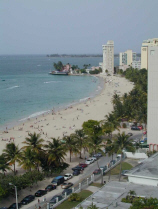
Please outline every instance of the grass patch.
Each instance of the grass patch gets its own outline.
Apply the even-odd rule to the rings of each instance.
[[[111,170],[111,175],[119,175],[120,169],[120,164],[119,164]],[[133,168],[134,167],[130,164],[126,162],[122,162],[122,170],[129,170]],[[108,173],[110,172],[106,173],[106,175],[110,174]]]
[[[103,185],[99,183],[91,183],[90,186],[93,186],[101,188]]]
[[[81,196],[82,200],[77,202],[70,202],[67,200],[63,202],[63,203],[56,207],[58,209],[70,209],[76,206],[81,202],[92,194],[92,192],[88,190],[84,190],[82,191],[79,193],[77,193]]]

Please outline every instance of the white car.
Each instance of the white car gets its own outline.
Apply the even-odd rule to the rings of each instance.
[[[73,174],[68,173],[64,175],[64,180],[68,180],[72,178],[73,176]]]
[[[85,164],[89,165],[90,164],[94,162],[93,159],[87,159],[85,162]]]
[[[93,162],[97,160],[97,159],[98,158],[94,157],[89,158],[93,160]]]

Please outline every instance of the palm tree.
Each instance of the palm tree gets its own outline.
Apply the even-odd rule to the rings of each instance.
[[[92,203],[90,206],[89,205],[87,209],[99,209],[97,206]]]
[[[27,147],[21,154],[20,161],[19,163],[23,169],[30,171],[31,171],[32,168],[36,168],[36,166],[39,162],[37,156],[37,155],[34,150],[31,149],[31,147]]]
[[[79,129],[81,130],[76,130],[74,135],[74,139],[78,140],[77,141],[77,144],[79,148],[80,152],[80,159],[82,159],[82,148],[86,149],[87,143],[87,137],[83,129]]]
[[[60,162],[64,162],[66,154],[66,153],[65,149],[63,145],[60,141],[59,139],[52,138],[51,137],[52,141],[51,143],[50,140],[46,146],[45,144],[46,152],[48,155],[48,161],[49,165],[53,162],[57,167],[62,163]]]
[[[123,153],[123,149],[125,149],[131,152],[135,152],[135,150],[134,146],[129,140],[129,136],[124,133],[126,132],[121,133],[123,134],[118,133],[114,142],[115,149],[119,151],[117,153],[121,154],[120,169],[119,177],[119,181],[120,181],[121,175],[122,165]]]
[[[21,151],[18,147],[18,145],[17,147],[14,143],[10,143],[6,145],[6,149],[3,150],[3,153],[6,160],[8,164],[12,166],[13,164],[13,169],[14,175],[16,174],[15,165],[16,160],[18,163],[19,159],[20,155],[21,155]]]
[[[62,139],[65,141],[65,148],[68,152],[69,150],[70,158],[70,163],[71,161],[71,157],[73,153],[78,153],[79,152],[79,148],[77,146],[77,140],[75,139],[74,134],[69,135],[71,136],[66,136]]]
[[[24,142],[23,143],[27,145],[21,148],[24,149],[28,148],[27,147],[31,148],[32,151],[36,153],[36,158],[39,159],[41,154],[42,156],[44,151],[42,149],[44,145],[43,144],[44,140],[40,138],[40,134],[36,134],[35,131],[32,135],[32,133],[27,134],[30,136],[28,137],[26,137]],[[39,161],[37,161],[37,168],[39,171]]]
[[[5,172],[8,170],[10,170],[9,164],[7,162],[4,155],[2,155],[4,154],[0,155],[0,171],[2,171],[5,176]]]
[[[116,154],[116,151],[115,146],[112,140],[110,139],[108,139],[106,145],[106,154],[107,152],[109,157],[110,155],[112,158],[113,161],[113,156],[115,152]],[[110,179],[111,174],[111,170],[110,168],[109,175],[109,181]]]

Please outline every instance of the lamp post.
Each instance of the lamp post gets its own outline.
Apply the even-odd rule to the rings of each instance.
[[[16,202],[16,209],[18,209],[18,203],[17,192],[17,188],[14,184],[10,183],[8,184],[15,187]]]

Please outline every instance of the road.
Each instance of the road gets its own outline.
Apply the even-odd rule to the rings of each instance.
[[[95,160],[95,162],[89,165],[88,166],[88,167],[84,169],[83,173],[78,176],[74,176],[73,178],[68,181],[71,182],[74,184],[75,184],[93,173],[94,170],[98,168],[97,162]],[[38,209],[39,203],[38,205],[38,200],[39,198],[40,202],[43,202],[44,195],[43,197],[37,198],[35,198],[35,200],[27,205],[23,206],[22,209],[35,209],[35,205],[36,205]],[[59,186],[58,185],[57,189],[50,192],[45,195],[47,203],[48,201],[49,203],[49,201],[53,196],[62,192],[64,190]],[[111,158],[112,157],[106,156],[101,157],[98,161],[99,165],[100,166],[104,166],[108,164],[110,162]],[[42,187],[41,189],[43,189]]]

